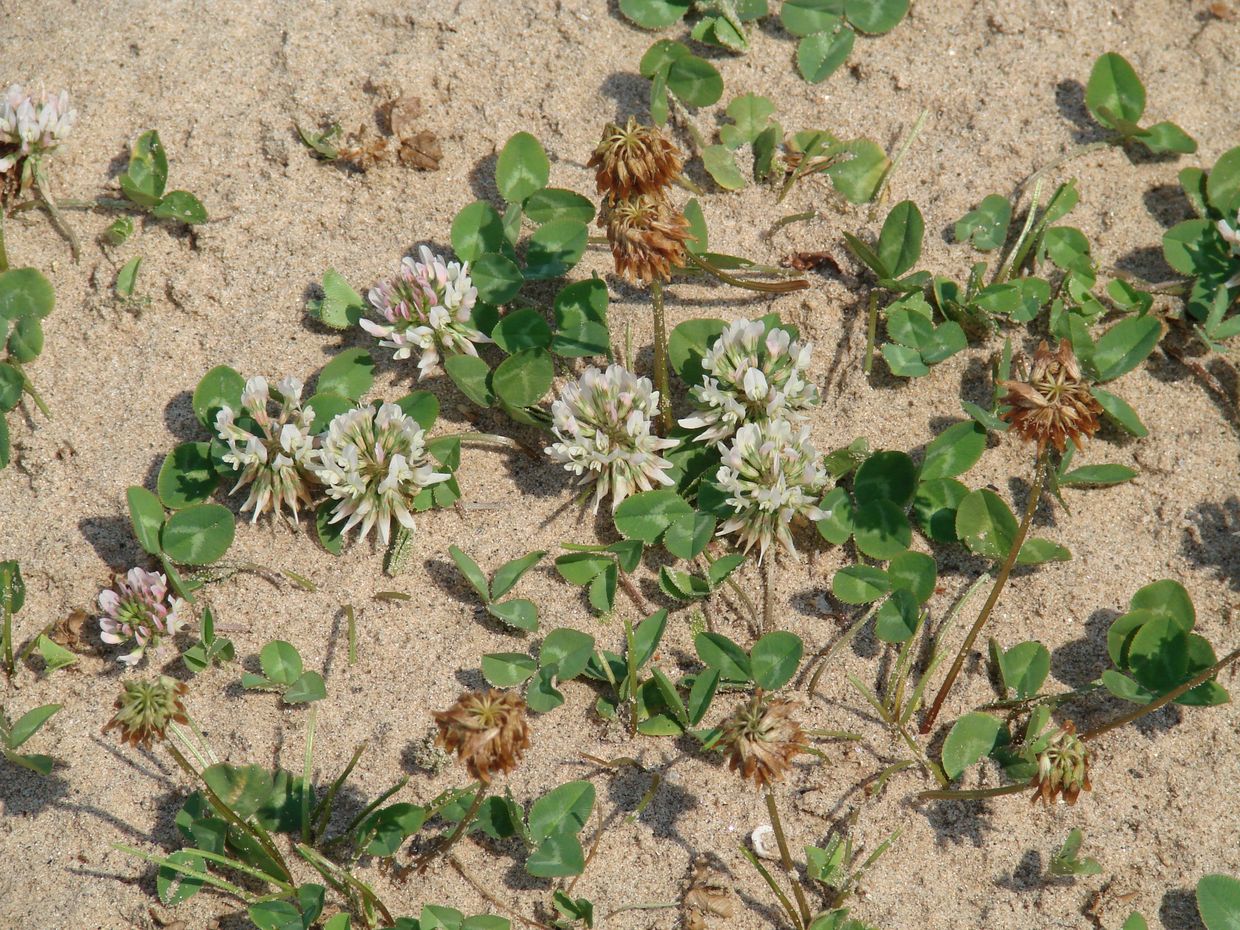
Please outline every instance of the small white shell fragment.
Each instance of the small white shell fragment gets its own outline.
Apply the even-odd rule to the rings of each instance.
[[[764,824],[757,827],[751,834],[751,844],[756,854],[761,858],[772,860],[778,859],[778,850],[773,828],[768,824]]]

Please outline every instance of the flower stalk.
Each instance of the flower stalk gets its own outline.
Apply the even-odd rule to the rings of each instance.
[[[764,792],[766,805],[771,825],[777,841],[782,867],[789,880],[796,900],[802,927],[809,927],[811,920],[811,914],[805,894],[798,877],[784,832],[773,791],[769,786]]]
[[[654,369],[654,383],[659,395],[659,418],[661,425],[661,432],[665,435],[673,428],[673,417],[671,403],[669,362],[662,281],[656,279],[651,281],[650,289],[652,306],[654,333],[653,361]]]
[[[969,653],[989,618],[1015,565],[1029,530],[1041,496],[1045,473],[1049,465],[1048,449],[1044,444],[1039,451],[1035,466],[1035,475],[1026,509],[1008,553],[988,597],[953,662],[920,728],[921,735],[929,733]]]

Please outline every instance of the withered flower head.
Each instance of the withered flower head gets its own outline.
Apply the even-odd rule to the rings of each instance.
[[[464,692],[448,710],[435,712],[433,716],[439,729],[438,743],[449,752],[455,752],[473,776],[485,784],[490,784],[492,771],[508,772],[514,769],[530,743],[530,732],[526,716],[526,703],[516,692],[488,690],[478,692]]]
[[[679,151],[658,128],[645,126],[630,117],[624,128],[610,122],[605,128],[602,139],[587,163],[587,167],[595,168],[598,191],[613,202],[643,194],[657,194],[672,183],[681,173],[682,161]]]
[[[1035,790],[1032,800],[1040,799],[1049,805],[1061,792],[1067,804],[1074,804],[1082,790],[1092,790],[1088,773],[1089,753],[1084,743],[1076,734],[1073,722],[1067,721],[1047,739],[1047,746],[1036,756],[1038,771],[1030,783]]]
[[[683,267],[686,261],[685,244],[689,229],[688,219],[660,196],[642,195],[609,205],[598,223],[605,227],[618,274],[630,281],[646,283],[656,280],[669,280],[672,267]]]
[[[173,722],[184,724],[188,723],[188,716],[182,699],[188,690],[187,685],[167,676],[161,676],[153,681],[132,680],[124,682],[122,692],[115,702],[116,713],[104,728],[103,733],[118,727],[122,741],[141,747],[149,747],[155,739],[164,739],[168,725]]]
[[[1024,440],[1037,442],[1039,451],[1050,441],[1060,453],[1064,452],[1069,438],[1079,450],[1082,436],[1091,436],[1098,430],[1101,405],[1093,396],[1074,356],[1069,341],[1065,339],[1060,342],[1057,352],[1052,354],[1045,340],[1041,342],[1034,356],[1032,369],[1025,381],[1004,381],[1000,383],[1008,392],[1000,401],[1012,408],[1001,415]]]
[[[749,701],[736,709],[721,725],[722,733],[720,743],[729,752],[729,767],[761,788],[781,779],[794,756],[806,751],[801,725],[791,715],[796,703],[790,700],[770,697],[758,690]]]

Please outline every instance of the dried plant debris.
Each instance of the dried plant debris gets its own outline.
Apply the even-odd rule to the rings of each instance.
[[[731,883],[711,856],[699,856],[693,863],[692,870],[681,900],[683,926],[688,930],[707,930],[709,917],[727,920],[735,915],[735,900]]]
[[[441,145],[435,133],[426,129],[418,129],[418,121],[425,111],[421,98],[401,94],[381,108],[387,134],[381,134],[365,125],[360,125],[357,131],[345,136],[339,123],[334,122],[318,132],[308,130],[298,124],[297,129],[302,141],[324,160],[347,162],[364,171],[395,159],[403,165],[419,170],[438,170],[443,154]]]

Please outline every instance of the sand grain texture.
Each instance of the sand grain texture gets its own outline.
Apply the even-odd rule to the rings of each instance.
[[[81,121],[50,169],[63,196],[93,197],[122,170],[131,139],[158,127],[171,160],[170,186],[199,193],[214,221],[191,232],[147,221],[111,262],[94,243],[111,217],[73,213],[85,252],[78,266],[43,215],[7,223],[11,261],[43,269],[58,291],[44,354],[30,370],[56,418],[11,416],[16,462],[0,475],[0,558],[19,558],[29,587],[19,638],[92,603],[113,572],[144,562],[127,523],[125,486],[153,483],[162,457],[175,443],[201,437],[188,400],[200,375],[221,363],[248,374],[311,376],[342,346],[374,346],[363,333],[338,336],[306,321],[303,303],[327,266],[366,288],[420,242],[446,248],[454,213],[476,197],[494,199],[494,153],[514,131],[532,131],[552,155],[552,185],[590,192],[585,162],[604,121],[646,112],[637,62],[654,37],[630,26],[603,0],[213,4],[1,0],[3,79],[70,87]],[[1080,178],[1082,201],[1069,220],[1089,234],[1101,266],[1162,278],[1161,232],[1187,214],[1175,173],[1240,143],[1239,25],[1209,17],[1200,0],[1029,0],[1020,3],[923,0],[892,34],[858,42],[850,66],[817,87],[803,84],[791,65],[795,44],[775,25],[758,30],[748,57],[716,56],[730,97],[750,91],[775,98],[783,126],[870,135],[891,150],[925,108],[928,124],[891,183],[893,200],[914,198],[928,221],[922,267],[963,279],[976,253],[950,242],[949,226],[988,193],[1001,192],[1094,133],[1082,108],[1082,83],[1102,51],[1122,51],[1147,83],[1150,119],[1175,119],[1200,141],[1200,155],[1171,161],[1098,151],[1059,173]],[[1082,911],[1105,886],[1104,927],[1117,928],[1132,908],[1172,930],[1198,927],[1190,889],[1205,871],[1239,872],[1240,716],[1234,708],[1169,710],[1097,744],[1096,790],[1073,809],[1032,807],[1021,797],[970,806],[909,804],[926,783],[912,771],[897,776],[879,799],[864,800],[860,783],[902,755],[847,684],[845,670],[875,684],[881,649],[865,637],[844,655],[805,715],[808,726],[862,731],[862,744],[827,747],[827,763],[799,764],[785,796],[794,843],[818,842],[858,808],[857,840],[870,849],[896,828],[904,834],[866,880],[855,915],[892,930],[950,924],[992,930],[1092,926]],[[489,570],[527,550],[610,537],[609,519],[576,523],[564,474],[547,462],[471,447],[459,473],[466,500],[496,508],[424,515],[405,574],[382,578],[382,552],[364,543],[333,559],[306,536],[266,522],[241,525],[230,557],[297,571],[319,582],[315,594],[241,575],[209,589],[210,602],[247,661],[271,638],[289,639],[327,680],[330,698],[320,706],[316,777],[332,779],[358,742],[370,741],[346,801],[372,797],[405,772],[414,776],[400,798],[423,801],[466,778],[456,765],[433,777],[412,769],[411,751],[463,686],[477,685],[480,654],[526,647],[484,617],[445,553],[454,542]],[[1121,462],[1142,471],[1131,485],[1069,494],[1072,513],[1043,506],[1036,531],[1071,548],[1073,561],[1016,573],[990,630],[1007,645],[1037,637],[1053,651],[1052,686],[1081,686],[1105,667],[1105,630],[1138,587],[1163,576],[1182,580],[1193,596],[1202,632],[1223,651],[1240,640],[1233,618],[1240,578],[1236,425],[1184,367],[1159,354],[1115,385],[1151,429],[1139,442],[1107,430],[1076,463]],[[184,781],[163,752],[136,753],[101,734],[121,677],[111,650],[43,681],[26,669],[3,701],[18,710],[57,700],[65,708],[27,747],[65,760],[49,780],[0,765],[0,927],[145,927],[154,871],[108,844],[173,849]],[[825,399],[812,424],[821,449],[867,435],[873,447],[918,451],[960,414],[958,396],[981,402],[989,389],[984,366],[1002,340],[972,347],[911,384],[861,372],[864,296],[837,277],[812,275],[812,290],[772,301],[688,282],[669,289],[670,324],[697,316],[754,316],[775,309],[815,341],[814,373]],[[636,823],[617,822],[577,887],[603,914],[632,903],[675,900],[696,854],[718,853],[737,882],[741,905],[729,928],[772,927],[779,914],[735,844],[761,822],[761,805],[717,760],[692,756]],[[800,185],[781,206],[763,188],[704,197],[713,248],[772,263],[791,251],[828,249],[852,272],[840,232],[877,229],[885,209],[841,208],[817,182]],[[445,153],[438,173],[387,166],[360,174],[315,162],[293,133],[292,120],[370,123],[382,100],[403,91],[420,96]],[[300,767],[305,712],[239,689],[236,665],[193,681],[192,711],[228,760]],[[567,706],[534,721],[534,752],[509,782],[520,800],[592,771],[579,757],[640,754],[651,765],[680,751],[670,740],[629,741],[593,718],[591,688],[570,683]],[[780,622],[816,649],[839,632],[828,580],[852,556],[832,547],[780,568]],[[517,589],[540,604],[545,625],[586,629],[615,649],[620,624],[601,624],[546,559]],[[367,870],[395,914],[442,902],[475,914],[489,907],[449,868],[399,886]],[[459,855],[489,887],[527,914],[550,897],[504,846],[495,858],[467,843]],[[1031,453],[1008,439],[996,443],[965,479],[1024,503]],[[650,322],[642,294],[609,278],[613,341],[631,325],[640,367],[649,365]],[[1049,858],[1076,825],[1105,874],[1071,883],[1042,880]],[[245,926],[229,901],[205,893],[172,913],[189,928]],[[984,566],[958,550],[944,550],[936,617]],[[602,814],[633,809],[648,781],[632,774],[596,778]],[[688,611],[675,613],[661,655],[668,671],[692,667]],[[112,298],[116,267],[140,253],[140,314]],[[946,709],[952,717],[990,698],[986,677],[974,663]],[[405,394],[415,371],[379,351],[378,397]],[[675,927],[676,910],[629,911],[603,923],[610,928]],[[452,385],[439,376],[424,383],[445,403],[440,429],[467,429]],[[341,604],[358,605],[360,663],[347,666]],[[712,609],[724,632],[746,639],[733,603],[723,598]],[[779,216],[815,208],[822,217],[765,236]],[[592,251],[573,275],[609,274],[607,253]],[[1122,710],[1105,700],[1077,722],[1086,727]],[[374,601],[375,590],[409,591],[411,603]],[[640,582],[653,603],[659,596],[649,563]],[[508,429],[485,413],[482,428]]]

